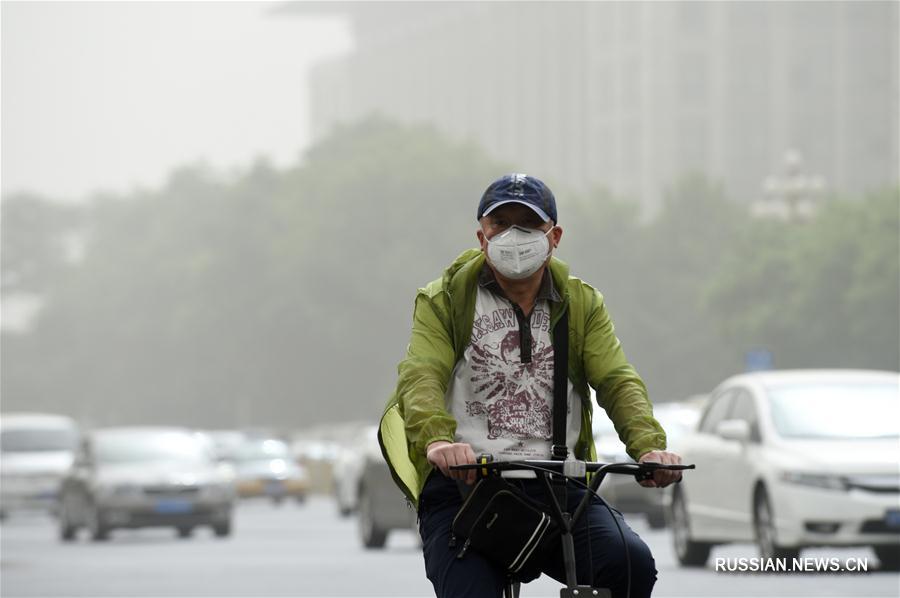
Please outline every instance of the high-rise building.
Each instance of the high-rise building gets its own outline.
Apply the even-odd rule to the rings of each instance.
[[[351,20],[356,46],[351,54],[318,66],[311,79],[312,131],[319,138],[336,126],[376,113],[403,122],[429,122],[453,138],[475,140],[514,170],[532,172],[554,184],[583,191],[599,185],[653,208],[669,185],[686,173],[699,172],[722,182],[729,196],[748,202],[759,197],[763,180],[779,168],[787,150],[801,153],[809,170],[822,175],[829,191],[852,194],[898,182],[898,2],[303,2],[286,5],[283,13],[343,13]]]

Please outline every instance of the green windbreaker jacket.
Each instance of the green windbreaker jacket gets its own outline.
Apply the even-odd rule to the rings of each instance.
[[[440,440],[454,442],[457,421],[446,410],[445,395],[454,367],[468,345],[473,324],[479,273],[486,259],[480,249],[471,249],[462,253],[440,277],[418,291],[415,301],[412,332],[406,356],[398,366],[398,382],[381,419],[378,437],[381,449],[396,483],[413,504],[418,505],[418,498],[431,468],[424,451],[430,443]],[[630,456],[635,459],[651,450],[665,450],[666,434],[653,416],[644,383],[624,355],[599,292],[578,278],[569,276],[568,265],[552,257],[548,268],[563,299],[561,303],[551,303],[551,330],[565,309],[569,310],[569,354],[568,375],[582,401],[581,433],[574,450],[576,458],[595,460],[596,456],[591,430],[592,409],[588,385],[596,390],[597,401],[611,419]]]

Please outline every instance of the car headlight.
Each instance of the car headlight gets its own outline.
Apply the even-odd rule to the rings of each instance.
[[[831,490],[847,490],[847,485],[846,481],[842,476],[823,474],[814,474],[794,472],[782,472],[781,479],[786,482],[796,484]]]

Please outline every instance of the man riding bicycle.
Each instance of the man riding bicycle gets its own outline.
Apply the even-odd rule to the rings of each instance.
[[[624,355],[600,293],[585,282],[570,276],[566,264],[550,255],[562,238],[554,195],[539,178],[511,173],[490,184],[479,202],[477,214],[480,249],[465,250],[440,277],[419,291],[416,297],[411,338],[405,359],[400,363],[397,386],[382,419],[379,438],[396,482],[418,509],[426,571],[438,597],[467,596],[500,596],[508,573],[475,551],[461,557],[450,526],[463,501],[465,486],[475,483],[475,472],[451,470],[451,466],[474,463],[478,454],[489,453],[496,459],[547,459],[551,457],[554,349],[552,339],[553,327],[564,312],[568,312],[567,412],[565,440],[570,457],[595,460],[588,386],[595,388],[598,402],[612,421],[630,456],[640,462],[681,463],[680,456],[666,451],[666,435],[654,417],[644,384]],[[650,549],[625,523],[620,513],[594,499],[573,532],[579,583],[607,586],[614,595],[649,596],[657,575]],[[525,582],[544,573],[564,583],[565,575],[559,551],[552,547],[535,555],[517,578]],[[534,479],[509,479],[509,483],[537,501],[545,500],[542,489]],[[662,488],[680,479],[681,472],[658,470],[641,485]],[[571,506],[581,500],[584,490],[568,489],[565,499]],[[617,525],[625,532],[627,551]]]

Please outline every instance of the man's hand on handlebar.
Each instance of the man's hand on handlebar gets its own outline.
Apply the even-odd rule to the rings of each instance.
[[[469,485],[475,484],[477,474],[476,470],[461,471],[451,470],[451,466],[476,463],[476,457],[470,445],[466,443],[452,443],[445,441],[434,441],[426,447],[426,455],[428,462],[441,471],[444,476],[454,479],[463,480]]]
[[[682,477],[681,471],[677,471],[660,469],[653,472],[653,479],[640,481],[639,484],[646,487],[654,487],[663,488],[673,483],[679,482]],[[680,456],[674,453],[663,451],[655,450],[646,453],[639,458],[639,462],[643,463],[650,462],[654,462],[668,465],[681,464],[682,460]]]

